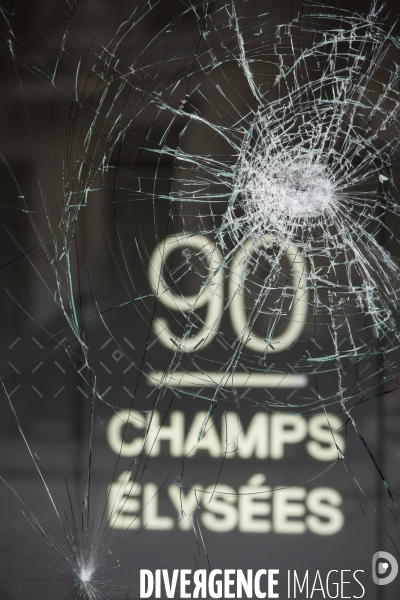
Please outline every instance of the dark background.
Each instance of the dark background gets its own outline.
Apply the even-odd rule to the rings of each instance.
[[[149,325],[154,304],[151,298],[135,304],[134,297],[150,294],[147,273],[148,254],[167,233],[167,209],[160,201],[155,222],[152,202],[138,202],[132,212],[123,203],[142,176],[142,190],[150,195],[157,159],[140,149],[155,116],[145,111],[143,98],[137,94],[130,110],[141,112],[118,157],[116,175],[110,171],[94,177],[90,199],[79,218],[73,241],[77,263],[72,267],[79,299],[79,315],[99,390],[106,402],[97,402],[94,410],[90,500],[92,516],[98,519],[105,507],[107,490],[115,472],[137,468],[143,481],[157,483],[160,513],[174,517],[176,523],[171,531],[134,530],[121,535],[113,530],[105,540],[92,537],[106,555],[105,577],[116,582],[115,598],[122,597],[125,582],[132,583],[131,597],[137,597],[139,568],[234,568],[243,569],[280,568],[285,578],[286,569],[306,570],[363,569],[368,600],[397,599],[398,583],[377,587],[371,581],[372,553],[384,549],[396,555],[400,539],[392,505],[380,477],[359,437],[347,428],[341,433],[347,438],[346,459],[354,479],[348,476],[341,460],[323,474],[327,464],[309,458],[303,445],[288,447],[284,459],[212,459],[206,452],[184,462],[169,455],[165,444],[161,455],[135,467],[129,458],[118,459],[107,444],[106,429],[115,407],[129,409],[133,393],[138,410],[152,410],[154,397],[140,370],[165,368],[169,352],[152,340]],[[66,1],[4,2],[1,45],[1,151],[5,159],[1,168],[1,249],[2,379],[15,411],[14,415],[5,393],[1,401],[0,474],[4,479],[0,493],[1,558],[0,563],[1,598],[65,598],[63,563],[45,544],[38,521],[58,544],[65,544],[63,511],[80,519],[86,495],[93,374],[82,380],[85,368],[82,351],[55,297],[56,281],[49,257],[54,255],[54,241],[63,242],[56,229],[65,188],[64,172],[74,172],[73,157],[79,162],[79,143],[67,143],[78,63],[88,91],[98,85],[93,76],[84,78],[85,65],[92,65],[132,9],[131,3],[81,0],[73,15]],[[308,531],[300,535],[231,532],[217,533],[201,527],[204,545],[193,532],[180,530],[165,491],[164,482],[183,481],[185,485],[211,485],[218,480],[237,489],[257,473],[266,473],[268,486],[331,487],[341,492],[345,526],[334,536],[318,536]],[[399,416],[397,383],[390,382],[380,395],[357,407],[353,413],[395,492],[399,488]],[[182,11],[181,2],[161,2],[120,44],[121,57],[140,49],[176,14]],[[302,8],[301,2],[265,2],[249,5],[249,16],[262,5],[271,15],[271,25],[293,19]],[[194,413],[204,409],[204,400],[170,394],[165,396],[159,412],[167,417],[170,410],[184,410],[188,423]],[[193,24],[187,21],[168,43],[184,49]],[[168,193],[171,165],[165,160],[158,169],[160,193]],[[161,62],[149,76],[168,81],[168,67]],[[354,11],[363,10],[369,3],[346,1],[334,4]],[[206,360],[220,360],[224,351],[214,341]],[[81,111],[76,121],[84,136],[91,116]],[[41,469],[60,515],[59,519],[37,470]],[[116,240],[122,238],[126,255],[115,256]],[[233,397],[229,396],[220,410],[234,410]],[[254,412],[244,407],[240,417],[247,423]],[[65,286],[66,276],[60,263],[60,283]],[[111,203],[115,188],[121,205]],[[154,54],[161,57],[164,51],[160,44]],[[123,373],[132,360],[136,366]],[[305,328],[304,340],[313,335]],[[126,271],[117,270],[125,261]],[[395,12],[388,18],[395,22]]]

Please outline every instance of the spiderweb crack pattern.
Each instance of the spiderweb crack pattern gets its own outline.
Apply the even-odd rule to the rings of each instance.
[[[120,565],[112,553],[132,526],[132,519],[114,541],[113,525],[135,500],[161,427],[157,411],[177,397],[205,403],[194,446],[210,431],[216,407],[250,408],[256,413],[310,414],[333,407],[350,423],[370,456],[396,514],[395,494],[353,414],[356,406],[383,393],[389,383],[397,388],[399,369],[399,267],[397,259],[399,206],[395,170],[399,154],[399,41],[377,1],[363,14],[315,3],[306,4],[301,15],[289,24],[271,27],[270,15],[246,18],[249,3],[183,2],[159,32],[141,37],[135,33],[160,5],[161,1],[139,5],[116,27],[112,38],[96,46],[93,40],[76,51],[78,32],[74,27],[76,4],[70,13],[53,71],[24,56],[14,29],[14,12],[5,10],[10,54],[17,69],[32,71],[70,101],[65,148],[54,164],[62,171],[62,186],[56,185],[54,203],[37,178],[45,225],[38,225],[22,190],[15,184],[21,208],[27,216],[48,264],[45,276],[31,262],[64,320],[56,335],[40,327],[72,367],[80,385],[74,385],[90,405],[84,500],[76,509],[66,483],[69,511],[64,517],[58,509],[44,476],[46,468],[30,447],[7,385],[3,387],[11,412],[65,536],[62,544],[41,524],[12,486],[2,480],[23,509],[33,532],[52,556],[45,568],[60,575],[71,598],[129,598],[132,585],[109,575],[110,562],[117,573]],[[123,440],[99,516],[91,513],[91,474],[94,422],[99,405],[123,421]],[[104,230],[119,288],[112,303],[102,302],[89,258],[84,218],[97,205],[107,225]],[[118,335],[111,314],[125,315],[127,307],[138,316],[146,329],[139,361],[127,332]],[[135,419],[144,441],[126,471],[119,473],[125,435]],[[120,377],[129,407],[110,393],[112,372],[102,350],[112,339],[113,359],[124,364]],[[192,487],[183,476],[184,457],[178,464],[183,478],[164,474],[156,494],[167,482],[176,485],[180,495]],[[359,498],[365,493],[354,476],[327,418],[339,460],[346,469]],[[73,62],[76,74],[73,89],[59,78],[65,60]],[[100,347],[90,328],[95,319],[108,340]],[[126,244],[126,225],[133,218],[136,237]],[[228,449],[228,442],[214,489],[195,491],[215,495]],[[194,532],[202,538],[196,510],[191,515]],[[33,362],[21,354],[15,372]],[[137,281],[140,268],[148,278],[146,289]],[[177,45],[174,40],[178,30],[186,43]],[[146,403],[135,406],[145,387]]]

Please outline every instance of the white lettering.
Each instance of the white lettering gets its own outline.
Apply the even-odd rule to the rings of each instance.
[[[144,430],[147,428],[147,422],[145,417],[136,411],[131,410],[128,414],[124,411],[120,411],[113,415],[108,423],[107,432],[107,436],[108,442],[112,450],[117,454],[123,456],[137,456],[143,450],[143,438],[137,438],[128,443],[125,438],[130,431],[131,427],[135,429]]]
[[[264,459],[268,457],[268,415],[265,413],[258,413],[252,418],[246,432],[244,430],[238,415],[232,412],[226,414],[226,421],[222,419],[222,438],[223,444],[226,448],[226,457],[234,457],[236,452],[240,458],[247,459],[253,456],[260,459]]]
[[[294,574],[293,583],[294,598],[296,598],[296,586],[299,590],[299,593],[302,593],[304,588],[306,591],[306,596],[304,597],[308,598],[308,569],[306,572],[301,586],[297,575],[297,571],[295,569],[293,573]]]
[[[327,575],[326,580],[326,588],[327,594],[329,598],[338,598],[339,594],[339,585],[336,581],[332,584],[336,591],[336,595],[331,595],[330,592],[331,588],[330,587],[330,577],[331,573],[338,573],[338,570],[330,570]]]
[[[154,577],[151,571],[146,569],[140,569],[140,598],[149,598],[153,594],[154,584]]]
[[[295,444],[305,439],[307,432],[307,424],[305,419],[297,415],[283,414],[273,414],[271,418],[271,445],[270,452],[271,458],[280,459],[284,457],[284,446],[287,444]]]
[[[241,486],[238,491],[239,495],[238,501],[239,513],[239,530],[247,532],[256,532],[265,533],[271,531],[271,524],[269,520],[254,517],[264,517],[270,514],[271,507],[268,501],[271,495],[271,489],[263,484],[266,478],[263,474],[256,474],[251,478],[246,486]],[[258,496],[262,493],[262,497]]]
[[[222,598],[222,581],[218,580],[215,583],[215,577],[222,574],[222,571],[219,569],[213,569],[215,570],[211,570],[209,577],[209,595],[213,598]]]
[[[349,581],[345,581],[343,577],[343,574],[351,571],[346,569],[347,570],[341,570],[341,599],[350,598],[352,597],[350,596],[345,596],[344,593],[344,585],[350,583]]]
[[[208,494],[203,495],[203,504],[208,512],[202,513],[201,518],[205,526],[212,531],[223,532],[233,530],[237,525],[238,519],[237,512],[237,508],[232,505],[236,503],[236,493],[234,489],[229,486],[220,484],[216,491],[214,485],[209,487],[204,491]]]
[[[331,535],[336,533],[343,527],[344,521],[344,517],[342,512],[337,507],[342,504],[342,497],[335,489],[320,487],[309,492],[306,502],[308,510],[314,514],[306,517],[307,525],[310,531],[319,535]]]
[[[161,598],[161,573],[159,569],[158,568],[155,572],[155,597],[157,598]]]
[[[201,590],[201,598],[207,598],[207,572],[205,569],[195,570],[193,579],[195,586],[193,593],[193,598],[199,598],[199,594]]]
[[[162,454],[162,442],[168,442],[168,453],[175,458],[189,454],[192,458],[200,450],[207,451],[210,457],[215,458],[223,457],[248,459],[252,458],[265,459],[270,455],[274,460],[284,459],[286,445],[300,443],[306,439],[307,429],[311,439],[305,445],[307,452],[313,459],[323,461],[334,460],[337,456],[336,442],[340,449],[344,449],[344,438],[336,432],[341,426],[341,420],[335,415],[317,414],[307,420],[295,415],[276,414],[269,418],[268,414],[261,412],[254,415],[245,430],[238,415],[233,412],[226,412],[221,421],[221,436],[206,412],[198,412],[194,416],[185,440],[185,413],[181,411],[171,411],[166,424],[162,423],[160,413],[154,412],[148,429],[150,418],[134,410],[128,412],[120,411],[111,417],[107,429],[107,437],[110,448],[118,455],[131,457],[141,455],[143,451],[154,456]],[[269,433],[269,424],[271,420],[271,437]]]
[[[177,511],[179,520],[178,525],[180,529],[187,531],[192,528],[191,514],[199,507],[198,504],[201,501],[202,493],[201,487],[198,483],[193,489],[187,490],[186,495],[182,488],[175,485],[168,486],[168,494],[174,506]]]
[[[189,569],[181,569],[180,572],[180,597],[183,598],[191,598],[191,596],[190,592],[187,592],[186,589],[190,584],[190,580],[186,577],[191,574],[191,570]]]
[[[182,313],[197,310],[204,306],[208,306],[202,330],[197,330],[193,337],[180,339],[175,337],[173,333],[169,331],[167,321],[163,318],[154,318],[152,326],[154,333],[163,344],[174,351],[182,351],[193,352],[201,341],[203,348],[212,341],[217,332],[223,309],[223,287],[224,279],[222,266],[223,260],[218,248],[204,235],[199,234],[188,237],[173,235],[166,238],[155,248],[150,258],[148,275],[150,284],[155,295],[164,306]],[[207,282],[197,293],[191,296],[185,296],[176,294],[171,291],[170,287],[166,285],[163,275],[166,261],[171,253],[176,250],[182,251],[182,248],[191,248],[196,254],[197,260],[201,260],[208,270],[209,276]]]
[[[159,510],[160,487],[154,483],[147,483],[142,486],[133,480],[131,470],[122,473],[114,483],[110,485],[107,508],[110,527],[123,530],[139,528],[143,525],[150,530],[166,530],[178,527],[185,532],[192,528],[192,515],[200,508],[199,503],[206,510],[200,511],[200,518],[207,529],[218,532],[226,532],[238,528],[241,532],[266,533],[273,531],[279,534],[303,534],[307,529],[317,535],[334,535],[344,526],[344,516],[340,508],[342,497],[336,490],[329,488],[315,488],[307,493],[305,488],[285,488],[272,492],[270,487],[265,485],[265,474],[254,474],[246,484],[236,490],[230,486],[222,484],[212,485],[204,489],[201,484],[197,484],[191,489],[180,488],[179,485],[171,485],[166,488],[170,502],[167,506],[167,513],[162,515]],[[167,514],[173,508],[176,514],[175,518]]]
[[[262,575],[266,575],[267,573],[266,569],[262,569],[257,571],[254,579],[254,592],[256,597],[259,598],[263,598],[267,597],[265,592],[261,592],[260,585],[260,580]]]
[[[235,593],[230,591],[230,588],[234,586],[235,582],[232,578],[231,576],[235,574],[235,570],[233,569],[228,569],[224,570],[224,598],[235,598]]]
[[[175,597],[175,593],[179,571],[178,569],[174,569],[172,574],[171,583],[169,580],[168,570],[164,569],[162,570],[164,585],[165,589],[167,598],[173,598]]]
[[[237,570],[237,598],[242,598],[243,591],[246,598],[251,598],[253,594],[253,580],[252,571],[250,568],[247,572],[247,579],[242,570]]]
[[[279,594],[278,592],[274,592],[274,587],[278,585],[278,580],[273,576],[278,575],[279,575],[279,569],[269,569],[268,572],[268,598],[279,598]]]
[[[261,354],[265,352],[276,353],[285,350],[298,338],[303,330],[308,308],[307,303],[308,292],[307,285],[307,265],[305,259],[295,246],[290,245],[285,248],[291,269],[292,285],[295,291],[292,303],[291,314],[286,328],[275,337],[267,340],[256,335],[255,331],[250,331],[244,300],[243,288],[252,253],[256,252],[259,247],[266,243],[273,243],[273,238],[270,234],[266,234],[263,240],[248,239],[237,251],[231,264],[231,274],[229,283],[230,311],[232,326],[239,339],[246,338],[246,347]]]
[[[358,579],[357,580],[356,573],[360,572],[364,573],[364,571],[362,570],[357,570],[353,573],[353,577],[358,584],[359,584],[362,589],[362,593],[361,596],[353,596],[353,598],[360,598],[364,597],[365,593],[365,589],[364,587]]]
[[[208,412],[200,412],[196,414],[186,439],[184,453],[192,457],[200,450],[207,450],[211,457],[217,458],[221,456],[221,444],[214,423],[211,418],[207,419]]]
[[[169,418],[170,420],[169,426],[160,424],[160,414],[155,410],[151,420],[146,442],[146,452],[154,456],[159,456],[161,452],[161,441],[169,441],[170,455],[174,457],[178,457],[182,455],[183,440],[184,434],[184,414],[180,411],[172,411]]]
[[[308,427],[309,434],[314,440],[307,442],[306,447],[309,454],[317,460],[332,460],[336,459],[338,455],[337,444],[342,452],[344,451],[344,438],[336,432],[342,425],[340,419],[334,415],[315,415],[310,419]]]
[[[253,578],[253,570],[249,569],[245,577],[243,570],[227,569],[212,569],[208,575],[207,569],[174,569],[171,578],[167,569],[156,569],[153,574],[149,569],[141,569],[139,598],[150,598],[154,592],[154,598],[174,598],[176,594],[179,580],[179,597],[183,599],[196,598],[222,598],[226,599],[243,598],[261,598],[276,599],[280,597],[279,592],[276,588],[279,584],[279,569],[262,569],[255,571]],[[318,569],[312,576],[310,571],[306,570],[302,581],[296,570],[293,571],[293,596],[291,595],[292,571],[287,571],[288,581],[287,598],[308,598],[313,599],[315,595],[319,597],[332,599],[343,598],[363,598],[365,593],[365,588],[356,577],[356,573],[364,573],[363,569],[352,572],[348,569],[339,571],[333,568],[324,579]],[[350,585],[351,581],[345,579],[347,573],[351,573],[355,581],[361,588],[362,592],[361,596],[344,596],[344,585]],[[264,575],[267,579],[265,584],[266,592],[261,590],[261,579]],[[193,594],[189,589],[194,585]],[[163,595],[162,585],[164,585],[165,595]]]
[[[320,575],[318,570],[317,569],[315,576],[310,596],[310,598],[313,598],[314,592],[318,591],[322,592],[324,598],[326,597],[324,589]],[[317,587],[317,583],[319,583],[321,587]]]
[[[294,488],[282,489],[275,492],[273,498],[273,526],[275,532],[283,534],[301,534],[305,532],[306,528],[304,521],[298,519],[294,520],[294,518],[304,516],[305,512],[305,506],[303,502],[306,495],[306,489],[300,488]]]
[[[154,483],[146,483],[143,488],[143,521],[147,529],[152,530],[163,530],[172,529],[174,525],[173,519],[171,517],[158,515],[158,496],[159,488]]]
[[[130,480],[132,474],[130,471],[122,472],[119,478],[109,487],[108,510],[109,522],[111,528],[127,530],[128,529],[136,529],[140,528],[141,524],[138,514],[140,510],[140,501],[134,498],[141,493],[141,486]]]

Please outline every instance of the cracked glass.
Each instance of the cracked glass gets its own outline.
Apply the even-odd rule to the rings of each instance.
[[[395,2],[278,3],[256,1],[56,2],[4,3],[1,10],[3,83],[1,164],[2,328],[1,578],[3,599],[42,598],[116,599],[140,597],[140,569],[152,571],[277,568],[369,570],[373,552],[381,549],[399,555],[398,473],[399,275],[397,170],[399,157],[400,41]],[[364,580],[368,598],[396,598],[394,585],[383,590]],[[185,597],[174,579],[164,575],[162,597]],[[325,597],[313,581],[307,597]],[[348,589],[357,598],[361,587],[353,580]]]

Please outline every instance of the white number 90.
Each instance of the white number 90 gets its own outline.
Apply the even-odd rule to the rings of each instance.
[[[150,258],[149,269],[149,279],[153,292],[163,305],[176,311],[194,313],[203,306],[208,305],[204,321],[197,315],[201,327],[191,336],[194,326],[188,327],[183,337],[179,338],[169,330],[166,319],[155,317],[153,323],[153,332],[166,347],[174,350],[192,352],[200,346],[204,347],[210,343],[217,333],[222,314],[224,301],[222,257],[218,249],[206,236],[199,234],[191,237],[179,238],[175,235],[168,237],[157,245]],[[291,306],[291,318],[284,332],[269,340],[264,339],[250,332],[244,304],[244,298],[241,292],[245,282],[245,275],[252,253],[265,242],[269,244],[273,242],[273,237],[267,234],[257,243],[250,239],[237,251],[232,261],[229,287],[231,320],[233,328],[239,339],[249,336],[245,346],[259,353],[274,353],[284,351],[299,337],[304,326],[307,313],[307,269],[306,262],[296,246],[290,245],[286,250],[286,255],[290,263],[292,280],[290,287],[294,290]],[[183,247],[194,250],[197,256],[204,254],[203,262],[207,267],[207,276],[198,293],[192,296],[178,295],[172,292],[166,284],[164,277],[165,263],[172,252]]]

